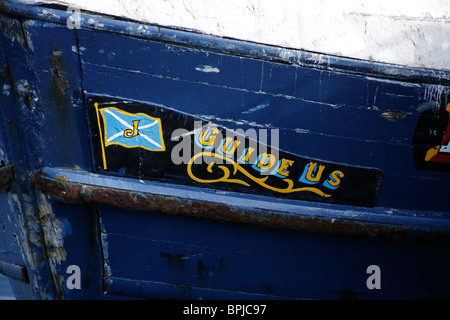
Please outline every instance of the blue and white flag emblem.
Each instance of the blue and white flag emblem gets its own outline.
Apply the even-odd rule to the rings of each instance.
[[[131,113],[112,107],[99,109],[104,121],[104,135],[105,146],[114,145],[119,145],[128,148],[135,148],[140,147],[152,151],[165,151],[165,147],[162,132],[161,119],[152,117],[143,113]]]

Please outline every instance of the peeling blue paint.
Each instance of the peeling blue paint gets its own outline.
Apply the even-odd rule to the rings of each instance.
[[[209,73],[219,73],[220,71],[220,69],[219,68],[207,65],[200,65],[196,67],[195,70],[202,72]]]

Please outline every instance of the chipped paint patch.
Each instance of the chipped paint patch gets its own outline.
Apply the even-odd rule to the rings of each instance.
[[[16,41],[23,47],[24,47],[24,40],[22,36],[22,29],[20,24],[21,23],[16,20],[10,19],[11,18],[1,17],[4,18],[2,26],[3,35],[12,41],[10,42],[13,43]]]
[[[294,129],[294,130],[296,133],[307,134],[311,133],[310,130],[298,128]]]
[[[310,57],[306,57],[306,59],[320,65],[325,63],[325,56],[321,54],[313,53],[312,52]]]
[[[270,104],[271,103],[263,103],[259,105],[246,111],[243,111],[242,114],[245,114],[253,112],[267,108]]]
[[[107,239],[108,235],[101,217],[99,217],[99,221],[101,226],[101,244],[102,248],[103,268],[103,277],[104,291],[107,292],[111,286],[113,281],[112,278],[112,273],[109,258],[108,243]]]
[[[381,117],[388,120],[392,121],[396,121],[406,117],[407,114],[408,113],[400,110],[388,110],[388,111],[381,113],[380,116]]]
[[[54,11],[49,11],[45,9],[44,9],[41,11],[43,12],[37,15],[44,17],[53,18],[57,20],[61,18],[60,16],[54,13]]]
[[[98,23],[100,22],[91,18],[88,20],[88,24],[93,25],[96,27],[103,28],[104,26],[104,24],[102,23]]]
[[[219,73],[220,71],[221,70],[216,67],[215,67],[207,65],[200,65],[195,68],[195,70],[202,72],[209,73]]]
[[[71,48],[72,52],[79,54],[77,53],[81,53],[87,49],[84,47],[80,47],[78,48],[74,45],[73,44]],[[103,49],[102,51],[101,49],[102,52],[99,53],[104,53]]]
[[[45,243],[47,249],[47,253],[50,259],[59,264],[63,261],[65,261],[67,256],[67,252],[64,248],[64,242],[65,228],[66,224],[62,221],[58,220],[55,215],[51,206],[43,194],[39,194],[38,206],[42,229],[43,230]]]
[[[38,99],[36,91],[32,89],[27,80],[25,79],[26,80],[21,80],[17,81],[17,91],[22,99],[23,104],[24,104],[27,109],[32,110],[35,108],[35,104],[37,103]]]
[[[29,246],[26,242],[21,244],[21,250],[22,258],[29,263],[32,270],[36,270],[37,267],[35,263],[34,264],[33,254]],[[11,193],[11,197],[8,199],[10,208],[13,212],[16,208],[18,212],[23,212],[22,207],[21,201],[16,193]],[[27,239],[27,234],[25,226],[25,223],[21,214],[16,215],[18,228],[16,229],[21,233],[20,238],[23,239]]]
[[[414,71],[416,70],[412,70],[401,68],[385,68],[381,71],[385,74],[395,76],[403,76],[408,77],[419,76],[421,75],[420,72]]]
[[[292,50],[284,49],[280,49],[278,53],[279,57],[283,60],[289,61],[290,59],[294,57],[294,54]]]
[[[374,111],[380,111],[380,110],[377,106],[373,105],[372,106],[367,108],[367,110]]]
[[[18,83],[17,87],[20,94],[26,93],[29,89],[30,87],[27,80],[19,80]]]
[[[440,85],[426,85],[426,87],[424,93],[424,100],[431,102],[435,102],[437,107],[439,108],[444,91],[445,92],[448,90],[446,86]]]
[[[10,95],[10,92],[11,86],[7,84],[4,84],[2,88],[2,93],[8,96]]]
[[[33,53],[34,51],[34,49],[33,42],[32,42],[29,30],[33,30],[34,24],[35,26],[35,21],[33,20],[27,20],[22,22],[22,27],[23,25],[22,31],[23,29],[23,35],[26,47],[29,53]]]

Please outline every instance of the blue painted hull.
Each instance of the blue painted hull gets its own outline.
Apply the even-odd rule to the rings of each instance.
[[[1,8],[1,79],[0,148],[1,168],[0,219],[4,231],[0,236],[0,271],[10,277],[17,298],[28,299],[434,299],[450,298],[450,227],[448,193],[450,166],[445,148],[450,109],[450,73],[443,71],[410,68],[330,56],[305,52],[207,36],[201,34],[82,14],[80,28],[68,28],[66,23],[71,14],[62,10],[3,2]],[[233,161],[229,176],[212,176],[214,167],[204,167],[199,174],[187,163],[174,164],[170,156],[177,144],[170,138],[179,126],[189,126],[197,120],[213,124],[218,130],[193,134],[203,155],[207,152],[212,135],[229,130],[277,130],[281,155],[265,181],[259,174],[268,164],[263,161],[256,167]],[[128,122],[122,130],[118,123]]]

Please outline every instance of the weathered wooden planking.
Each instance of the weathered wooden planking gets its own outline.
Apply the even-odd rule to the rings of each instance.
[[[229,298],[233,297],[302,298],[339,298],[444,297],[448,295],[448,245],[411,242],[384,241],[259,228],[231,224],[175,216],[116,209],[102,205],[96,207],[60,202],[29,186],[31,172],[48,167],[69,167],[85,174],[80,183],[94,182],[91,143],[92,126],[88,121],[87,99],[93,95],[107,96],[159,105],[206,119],[229,128],[280,129],[280,149],[293,154],[343,164],[375,168],[383,172],[383,182],[374,208],[370,211],[355,207],[322,205],[317,203],[273,201],[281,215],[300,217],[320,212],[328,226],[346,219],[370,223],[373,228],[405,223],[405,233],[412,232],[411,226],[428,231],[437,226],[446,228],[447,197],[448,172],[415,169],[413,143],[416,125],[428,109],[445,110],[447,100],[446,73],[409,69],[325,56],[317,62],[311,54],[212,37],[156,27],[139,29],[139,24],[101,18],[93,25],[85,15],[84,29],[70,30],[65,24],[68,14],[51,9],[44,15],[42,10],[21,5],[2,9],[45,20],[2,18],[2,43],[8,60],[2,61],[4,83],[2,101],[3,124],[11,150],[4,158],[15,165],[17,182],[12,186],[13,209],[34,298],[99,298],[125,297]],[[383,269],[383,291],[368,291],[366,267],[374,263]],[[79,265],[83,278],[81,291],[70,289],[66,283],[69,265]],[[136,187],[137,179],[115,178],[119,186]],[[246,207],[240,195],[225,192],[234,204]],[[183,198],[190,189],[180,185],[176,197]],[[73,179],[65,170],[54,181]],[[99,30],[105,28],[135,36],[130,37]],[[150,190],[157,192],[162,187],[155,183]],[[140,190],[130,189],[131,195]]]

